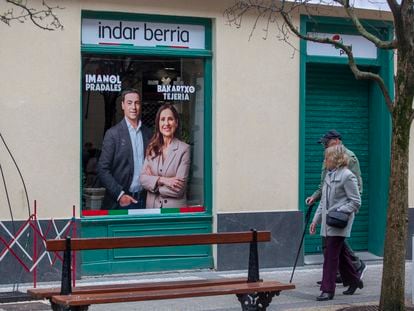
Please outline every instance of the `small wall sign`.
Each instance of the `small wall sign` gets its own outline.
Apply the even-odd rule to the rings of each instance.
[[[311,36],[323,38],[331,38],[331,39],[342,43],[345,45],[351,46],[354,57],[358,58],[377,59],[377,49],[375,45],[370,41],[361,36],[352,35],[321,33],[309,32],[308,35]],[[307,41],[307,55],[320,56],[347,57],[346,53],[341,49],[336,48],[334,45],[313,42],[311,41]]]

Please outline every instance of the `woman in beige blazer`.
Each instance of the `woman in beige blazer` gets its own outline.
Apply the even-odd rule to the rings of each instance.
[[[182,207],[187,205],[186,194],[187,183],[190,166],[190,146],[179,140],[176,136],[177,129],[179,125],[179,115],[175,108],[170,104],[166,104],[160,107],[156,115],[155,124],[155,132],[148,145],[142,171],[140,177],[141,184],[147,191],[146,208],[159,208]]]

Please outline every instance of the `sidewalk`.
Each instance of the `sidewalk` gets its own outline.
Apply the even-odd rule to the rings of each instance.
[[[368,267],[364,277],[364,288],[356,291],[355,295],[349,296],[341,294],[345,289],[342,285],[338,286],[333,300],[325,302],[318,302],[314,299],[320,292],[316,281],[321,279],[322,268],[321,264],[307,265],[297,268],[292,282],[297,286],[295,290],[286,291],[275,297],[267,310],[300,311],[325,311],[336,310],[353,305],[371,305],[378,304],[380,292],[382,273],[382,261],[370,261],[366,263]],[[134,303],[122,303],[103,305],[93,305],[88,309],[92,311],[110,311],[114,310],[133,311],[241,311],[240,304],[235,296],[230,295],[226,296],[200,297],[188,299],[163,300]],[[219,272],[202,270],[200,271],[155,273],[86,278],[77,282],[77,285],[101,284],[119,282],[119,283],[155,281],[164,281],[204,279],[223,277],[247,276],[245,271],[237,271]],[[0,311],[21,311],[26,310],[37,311],[50,310],[50,306],[45,302],[32,302],[0,304]],[[275,280],[288,283],[292,272],[291,267],[281,269],[261,269],[261,277],[266,280]],[[406,293],[407,301],[411,304],[411,262],[406,262]],[[20,286],[20,291],[25,291],[27,287]],[[57,284],[46,284],[50,286]],[[5,291],[4,287],[0,290]]]

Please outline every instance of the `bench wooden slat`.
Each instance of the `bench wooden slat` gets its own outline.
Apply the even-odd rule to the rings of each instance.
[[[31,289],[27,292],[36,298],[47,298],[51,300],[53,310],[56,306],[76,308],[80,307],[84,310],[88,309],[88,305],[121,302],[135,302],[151,300],[196,297],[235,294],[275,293],[296,288],[294,284],[285,284],[275,281],[261,281],[259,274],[259,262],[257,242],[263,242],[270,241],[271,236],[269,231],[258,231],[253,230],[245,232],[230,232],[207,234],[200,234],[161,236],[127,237],[76,239],[48,240],[46,243],[48,251],[65,251],[62,267],[62,290],[58,287],[46,289]],[[104,284],[71,288],[71,250],[90,250],[107,249],[174,246],[197,245],[231,244],[233,243],[250,243],[248,278],[222,278],[218,280],[192,280],[164,282],[110,284]],[[272,301],[273,295],[260,295],[264,304],[267,305]],[[256,301],[245,301],[245,297],[238,296],[244,307],[245,303],[252,303],[252,306],[258,306]]]
[[[247,282],[247,278],[229,278],[227,279],[218,279],[196,280],[172,281],[168,282],[136,283],[108,284],[74,287],[72,290],[72,294],[84,294],[111,293],[126,291],[155,290],[160,289],[196,287],[201,286],[234,284]],[[60,287],[51,288],[29,289],[27,291],[33,298],[40,299],[48,299],[56,295],[60,295]]]
[[[94,304],[140,301],[165,299],[184,298],[199,296],[210,296],[234,294],[247,294],[257,292],[270,292],[294,289],[296,285],[290,284],[285,284],[275,281],[268,281],[264,282],[242,283],[218,285],[210,285],[197,287],[169,289],[162,290],[158,289],[154,290],[122,292],[115,293],[95,294],[87,294],[57,295],[52,297],[52,301],[55,303],[67,306],[82,306]]]
[[[164,246],[198,245],[211,244],[226,244],[251,242],[253,239],[253,232],[234,232],[230,233],[196,234],[187,235],[165,236],[126,237],[100,238],[75,238],[71,239],[71,250],[88,250],[101,249],[124,248],[149,247]],[[61,251],[65,249],[66,239],[59,239],[57,240],[47,240],[47,251]],[[257,242],[263,242],[270,241],[270,231],[257,231]]]

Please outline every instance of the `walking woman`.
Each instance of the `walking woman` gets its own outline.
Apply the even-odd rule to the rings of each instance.
[[[353,295],[357,288],[363,289],[363,284],[352,263],[352,258],[346,247],[343,247],[345,238],[350,236],[355,215],[361,205],[361,200],[356,177],[347,167],[349,160],[343,145],[336,145],[325,149],[325,165],[328,171],[323,184],[321,200],[310,227],[310,234],[315,234],[317,224],[321,224],[320,235],[325,238],[326,245],[324,257],[322,282],[320,287],[321,293],[316,299],[322,301],[333,299],[335,292],[335,283],[336,275],[338,268],[344,282],[350,285],[348,289],[342,293],[348,295]],[[334,210],[344,212],[349,215],[348,223],[345,228],[338,228],[327,225],[326,220],[328,212]]]

